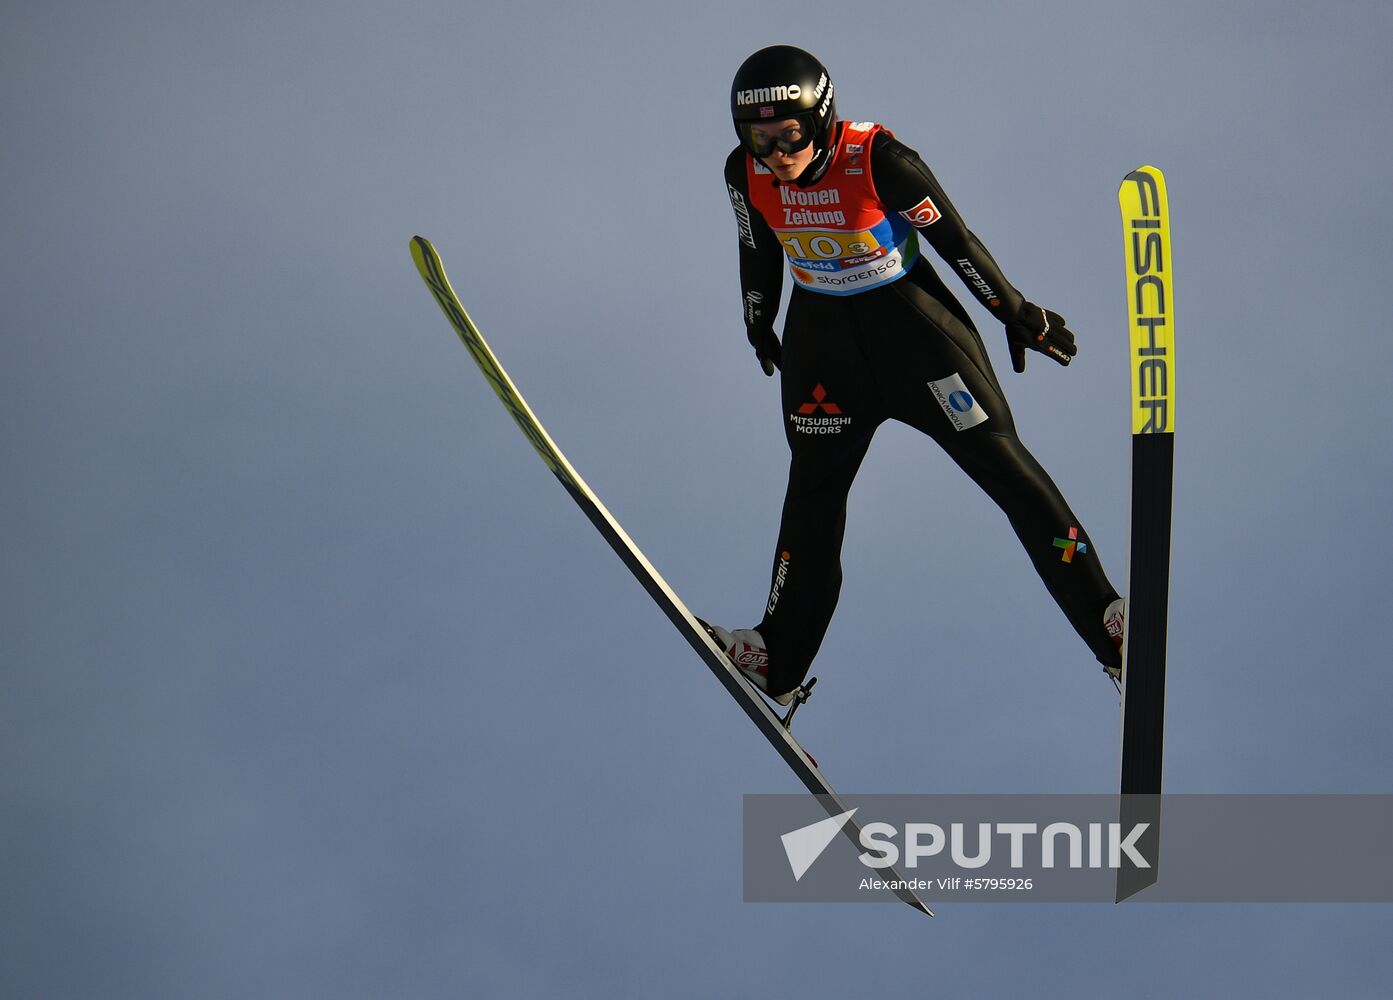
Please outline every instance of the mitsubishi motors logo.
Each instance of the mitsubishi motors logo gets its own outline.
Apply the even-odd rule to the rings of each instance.
[[[844,415],[840,406],[833,402],[828,401],[828,392],[820,382],[812,389],[811,400],[800,405],[797,412],[789,414],[789,420],[797,432],[803,434],[837,434],[851,422],[851,418]]]
[[[803,404],[799,409],[799,413],[803,415],[811,415],[820,409],[831,415],[839,415],[843,412],[836,404],[826,402],[827,393],[824,387],[819,383],[815,387],[812,393],[812,402]]]

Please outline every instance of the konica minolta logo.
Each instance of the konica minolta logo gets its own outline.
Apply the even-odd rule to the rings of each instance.
[[[744,106],[758,104],[770,104],[778,102],[799,100],[803,94],[803,87],[798,84],[786,84],[771,87],[747,89],[736,93],[736,102],[738,106]],[[830,83],[825,73],[820,78],[813,93],[815,100],[821,98]]]

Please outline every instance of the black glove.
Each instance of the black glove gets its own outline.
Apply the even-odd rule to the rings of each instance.
[[[768,376],[772,376],[781,363],[781,343],[772,328],[755,328],[747,327],[747,336],[750,343],[754,348],[758,359],[764,372]]]
[[[1047,355],[1062,365],[1068,365],[1077,352],[1074,334],[1067,329],[1065,318],[1054,312],[1042,308],[1024,300],[1015,317],[1006,321],[1006,331],[1013,370],[1018,373],[1025,372],[1025,360],[1027,348]]]

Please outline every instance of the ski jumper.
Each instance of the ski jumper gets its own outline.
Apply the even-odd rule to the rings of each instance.
[[[1103,572],[1096,548],[1050,477],[1022,443],[982,342],[969,315],[918,251],[920,234],[953,269],[980,303],[1005,323],[1025,302],[978,239],[971,233],[921,158],[880,124],[838,122],[831,156],[814,180],[781,185],[763,164],[738,147],[727,159],[725,174],[739,229],[739,261],[746,327],[771,331],[781,295],[785,263],[794,281],[782,337],[781,390],[784,425],[791,461],[767,605],[758,629],[769,650],[769,691],[782,693],[801,682],[820,646],[840,595],[842,576],[840,557],[849,491],[877,427],[892,418],[931,436],[1003,511],[1051,595],[1100,663],[1120,665],[1120,655],[1102,623],[1104,610],[1118,596]]]

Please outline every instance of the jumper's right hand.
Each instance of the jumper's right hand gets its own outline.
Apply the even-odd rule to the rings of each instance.
[[[777,336],[772,328],[747,328],[747,336],[750,343],[754,348],[759,362],[766,376],[772,376],[781,364],[781,345]]]

